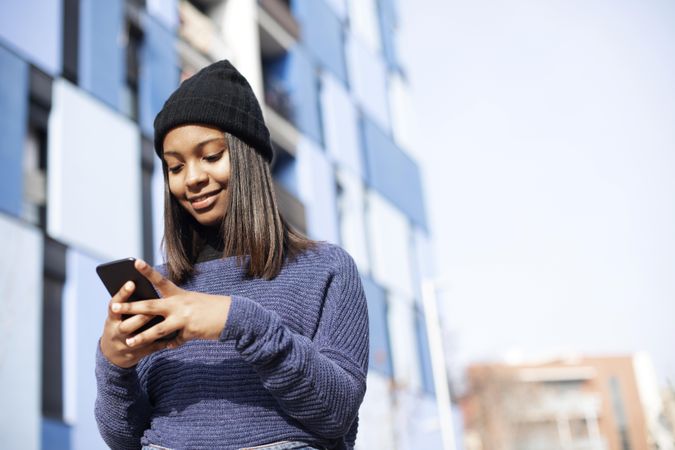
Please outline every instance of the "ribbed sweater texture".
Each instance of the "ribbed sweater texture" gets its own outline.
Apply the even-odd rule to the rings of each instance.
[[[322,242],[317,249],[305,251],[293,261],[287,261],[278,276],[271,280],[246,277],[246,265],[239,267],[235,257],[221,258],[196,264],[197,273],[180,286],[184,289],[212,294],[231,296],[232,300],[228,318],[218,340],[192,340],[175,349],[158,351],[144,358],[133,368],[121,368],[108,361],[97,344],[96,370],[97,392],[95,415],[102,438],[112,449],[138,449],[142,445],[153,444],[175,449],[239,449],[284,440],[297,440],[334,449],[353,449],[357,431],[358,410],[365,394],[368,357],[368,324],[366,300],[357,267],[349,254],[338,246]]]

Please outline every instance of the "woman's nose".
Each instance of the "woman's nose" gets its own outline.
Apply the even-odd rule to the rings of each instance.
[[[209,179],[205,171],[201,170],[197,165],[193,164],[188,167],[188,173],[186,179],[186,184],[190,187],[194,187],[204,183]]]

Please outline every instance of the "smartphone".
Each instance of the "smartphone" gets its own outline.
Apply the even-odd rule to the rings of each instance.
[[[135,258],[131,257],[102,264],[96,267],[96,271],[111,296],[115,295],[127,281],[133,281],[135,285],[134,291],[127,301],[131,302],[135,301],[153,299],[159,299],[160,297],[151,282],[134,267]],[[139,328],[135,333],[136,334],[148,329],[164,320],[163,316],[156,316]],[[158,340],[171,340],[178,334],[175,332]],[[124,320],[132,316],[125,314],[121,316]]]

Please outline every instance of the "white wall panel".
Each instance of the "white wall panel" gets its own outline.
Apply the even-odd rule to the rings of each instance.
[[[367,387],[365,397],[359,411],[359,426],[355,450],[388,450],[397,448],[394,441],[394,423],[392,398],[390,390],[390,379],[372,371],[367,378]]]
[[[388,105],[387,70],[380,54],[375,53],[349,33],[347,33],[346,46],[347,65],[351,87],[360,106],[387,132],[390,127]]]
[[[43,243],[40,231],[21,224],[0,214],[0,246],[2,250],[0,260],[0,336],[0,449],[39,449],[41,430],[41,375],[42,297]]]
[[[349,171],[339,167],[336,172],[336,176],[339,183],[342,188],[342,192],[338,199],[338,204],[341,245],[351,254],[362,273],[370,273],[370,264],[368,252],[368,246],[365,225],[365,191],[362,180]]]
[[[48,177],[48,207],[47,230],[51,236],[77,247],[85,249],[106,259],[141,255],[141,197],[140,136],[137,126],[124,117],[112,111],[63,79],[57,79],[53,86],[53,104],[49,122]]]
[[[374,53],[378,52],[381,48],[379,23],[376,0],[349,0],[350,25],[353,33],[361,39],[371,50]]]
[[[367,190],[367,204],[366,217],[373,278],[385,287],[411,298],[416,294],[413,288],[410,246],[410,234],[408,220],[402,213],[376,192],[372,190]]]
[[[414,226],[412,231],[413,237],[412,241],[413,269],[413,282],[415,290],[415,300],[421,303],[422,299],[421,285],[424,280],[437,280],[436,272],[434,268],[435,264],[433,248],[431,241],[426,232],[418,227]]]
[[[414,311],[412,299],[390,292],[388,298],[389,325],[394,373],[394,377],[398,387],[415,392],[420,391],[421,383],[419,349],[416,332]]]
[[[413,106],[408,88],[406,84],[398,73],[391,73],[389,80],[389,97],[392,133],[395,141],[401,148],[409,152],[415,150],[417,146],[413,145],[412,137],[414,130],[416,114],[413,111]],[[410,154],[416,159],[422,159],[420,154]]]
[[[364,172],[362,152],[360,146],[357,114],[354,102],[350,95],[339,80],[327,71],[323,71],[320,98],[321,109],[323,120],[325,145],[332,159],[348,167],[356,173],[363,176]]]
[[[395,392],[396,404],[394,422],[396,443],[399,450],[434,450],[443,448],[440,432],[440,426],[435,399],[406,390]]]
[[[298,181],[300,199],[305,205],[308,235],[314,239],[324,240],[335,243],[340,243],[336,202],[336,189],[333,169],[325,153],[310,140],[303,137],[299,142],[296,150]]]
[[[164,262],[164,257],[161,251],[161,246],[164,230],[164,181],[161,162],[155,159],[154,171],[153,171],[151,184],[152,188],[152,219],[154,262],[155,266]]]
[[[260,56],[260,44],[257,12],[259,3],[255,0],[229,0],[220,2],[214,2],[214,6],[210,11],[209,15],[222,32],[226,48],[223,50],[229,54],[228,58],[232,63],[242,74],[250,84],[259,102],[263,103],[264,97],[264,92],[262,74],[262,64]]]

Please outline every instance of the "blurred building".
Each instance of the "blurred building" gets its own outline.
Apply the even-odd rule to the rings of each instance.
[[[3,250],[0,260],[0,399],[0,449],[104,449],[92,414],[95,396],[94,357],[109,297],[94,272],[97,263],[137,255],[157,264],[163,262],[158,248],[162,231],[163,190],[161,169],[152,148],[153,118],[180,80],[213,61],[228,58],[243,72],[261,101],[276,150],[273,170],[282,210],[290,222],[313,238],[339,243],[352,254],[361,272],[369,305],[371,348],[367,395],[361,413],[358,448],[439,449],[440,432],[421,295],[421,280],[433,277],[432,256],[419,167],[409,152],[412,142],[408,129],[408,84],[396,50],[396,0],[104,0],[9,0],[0,4],[0,240]]]
[[[657,378],[650,360],[645,354],[632,356],[585,357],[516,364],[474,364],[467,369],[469,390],[462,402],[465,420],[465,444],[467,450],[641,450],[674,449],[675,444],[664,397],[661,396]]]

